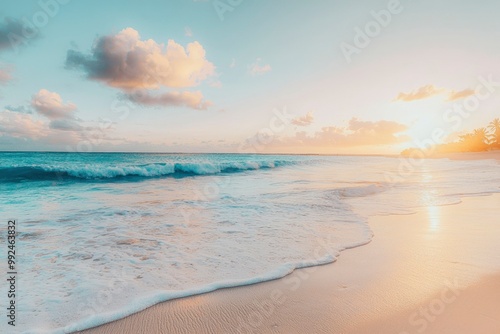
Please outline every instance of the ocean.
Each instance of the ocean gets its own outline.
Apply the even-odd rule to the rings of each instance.
[[[166,300],[211,291],[219,288],[251,284],[285,276],[297,268],[333,262],[346,249],[365,245],[373,236],[367,220],[374,215],[408,215],[423,207],[428,208],[459,203],[465,196],[484,196],[500,192],[499,164],[496,160],[454,161],[443,159],[412,161],[393,157],[359,156],[196,154],[94,153],[0,153],[0,212],[3,219],[0,238],[2,246],[7,244],[7,220],[16,220],[17,317],[16,332],[37,332],[63,333],[87,328],[121,318]],[[7,272],[7,248],[0,250],[3,273]],[[429,221],[429,230],[439,229],[439,223]],[[0,332],[7,333],[10,329],[2,320]],[[7,282],[2,279],[2,292],[7,290]]]

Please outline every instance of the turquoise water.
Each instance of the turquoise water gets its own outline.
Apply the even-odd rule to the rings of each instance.
[[[96,154],[54,153],[0,153],[0,214],[7,219],[16,219],[19,275],[18,315],[19,331],[62,332],[86,328],[117,319],[162,301],[225,287],[259,282],[284,276],[296,268],[335,261],[343,249],[364,245],[373,238],[367,220],[371,215],[412,213],[417,207],[458,203],[462,197],[484,195],[500,191],[499,164],[495,161],[468,161],[428,160],[408,168],[401,159],[385,157],[360,157],[206,154],[153,154],[111,153]],[[1,236],[2,244],[6,241],[6,219]],[[6,252],[2,252],[2,267],[6,262]]]

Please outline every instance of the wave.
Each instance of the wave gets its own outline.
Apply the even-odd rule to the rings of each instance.
[[[284,263],[273,269],[255,276],[244,279],[230,279],[215,282],[184,290],[175,291],[169,290],[159,290],[139,298],[117,310],[90,316],[86,318],[80,319],[63,327],[57,328],[50,330],[43,330],[29,331],[24,333],[30,333],[59,334],[76,332],[92,328],[124,318],[130,315],[137,313],[157,304],[167,301],[175,299],[198,295],[222,289],[236,287],[246,286],[282,278],[289,275],[299,269],[334,263],[343,251],[363,246],[371,242],[374,235],[367,223],[363,221],[363,235],[362,239],[356,242],[335,247],[328,245],[325,250],[326,254],[318,255],[311,259]]]
[[[139,165],[117,166],[90,165],[76,166],[48,166],[44,165],[38,166],[24,166],[4,167],[0,168],[0,182],[39,181],[62,180],[69,178],[78,180],[105,180],[118,179],[123,180],[137,178],[178,177],[219,174],[224,173],[235,173],[252,170],[274,168],[294,164],[289,161],[262,161],[250,162],[246,162],[206,163],[155,163]]]

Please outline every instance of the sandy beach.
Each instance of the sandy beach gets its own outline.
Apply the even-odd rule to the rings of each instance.
[[[498,214],[500,195],[465,198],[460,205],[420,208],[416,214],[373,217],[369,222],[375,237],[368,245],[344,251],[334,264],[297,270],[285,278],[259,284],[215,291],[211,293],[165,302],[118,321],[81,332],[87,334],[142,333],[396,333],[400,334],[419,333],[500,333],[500,255],[498,248],[500,229]]]

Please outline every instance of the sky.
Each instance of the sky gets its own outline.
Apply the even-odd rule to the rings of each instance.
[[[455,140],[460,134],[485,125],[500,114],[500,26],[498,1],[364,0],[318,0],[314,1],[240,0],[101,1],[55,0],[25,1],[3,0],[0,12],[0,150],[95,152],[104,151],[369,154],[393,154],[408,148]]]

